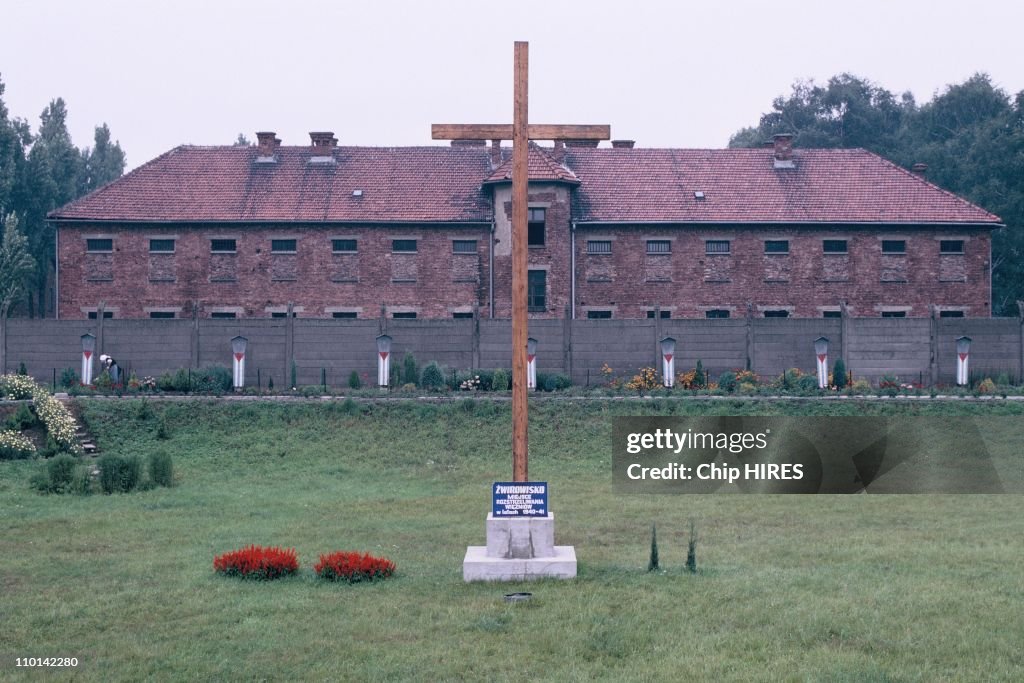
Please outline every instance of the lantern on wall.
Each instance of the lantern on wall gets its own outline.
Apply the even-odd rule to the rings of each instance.
[[[244,387],[245,375],[245,364],[247,345],[247,338],[241,336],[237,336],[231,339],[231,344],[233,356],[232,362],[233,376],[233,386],[235,390],[239,390]]]
[[[527,339],[527,388],[530,390],[537,390],[536,371],[536,364],[537,340],[531,337]]]
[[[823,336],[814,341],[814,348],[816,357],[818,388],[823,389],[828,388],[828,355],[829,339]]]
[[[969,383],[968,374],[969,351],[972,339],[966,336],[962,336],[956,340],[957,362],[957,375],[956,379],[957,385],[965,386]]]
[[[81,335],[82,354],[81,369],[81,380],[82,384],[87,385],[92,383],[93,357],[95,353],[96,337],[89,333]]]
[[[663,365],[662,369],[663,383],[666,388],[672,388],[674,385],[674,364],[676,340],[671,337],[666,337],[660,341],[661,352]]]
[[[387,335],[381,335],[376,338],[378,357],[378,386],[383,388],[389,386],[390,370],[390,359],[392,338]]]

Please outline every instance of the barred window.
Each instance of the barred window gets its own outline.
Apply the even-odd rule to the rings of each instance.
[[[659,310],[659,317],[662,319],[671,319],[671,310]],[[649,319],[655,319],[655,310],[648,310],[646,313],[646,317]]]
[[[612,310],[591,310],[587,312],[587,319],[612,319]]]
[[[236,239],[211,239],[211,252],[216,253],[236,253]]]
[[[353,311],[333,311],[332,314],[332,318],[337,319],[357,319],[357,312]]]
[[[237,313],[232,311],[215,311],[210,314],[211,319],[233,319],[237,318]]]
[[[297,250],[297,240],[293,239],[273,239],[271,242],[271,253],[295,253]]]
[[[587,240],[587,254],[612,254],[612,245],[610,241]]]
[[[881,249],[883,254],[906,254],[906,244],[905,240],[882,240],[882,244]]]
[[[87,252],[113,252],[112,239],[108,238],[95,238],[86,240]]]
[[[764,243],[764,252],[767,254],[789,254],[789,240],[766,240]]]
[[[647,240],[647,254],[667,254],[671,253],[671,240]]]
[[[413,239],[396,239],[392,241],[392,252],[413,253],[417,252],[417,240]]]
[[[823,242],[823,252],[827,254],[846,254],[848,250],[847,240],[841,239],[825,239]]]
[[[940,254],[964,254],[964,240],[940,240]]]
[[[721,319],[730,318],[730,311],[726,309],[710,309],[705,312],[705,317],[708,319]]]
[[[542,312],[546,311],[546,271],[542,270],[529,270],[527,287],[528,291],[528,310],[534,312]]]
[[[148,314],[150,319],[175,319],[175,312],[171,311],[152,311]]]
[[[705,244],[706,248],[706,254],[730,254],[730,241],[726,240],[706,240]]]
[[[540,247],[545,245],[545,234],[546,212],[545,208],[528,208],[528,246],[533,246]]]
[[[460,254],[477,254],[477,240],[453,240],[453,253]]]
[[[332,252],[337,253],[352,253],[357,252],[357,240],[353,239],[332,239]]]
[[[175,239],[150,239],[149,251],[159,253],[173,253],[175,250]]]

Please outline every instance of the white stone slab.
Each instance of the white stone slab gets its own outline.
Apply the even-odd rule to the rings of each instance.
[[[554,515],[550,512],[547,517],[524,518],[503,518],[488,514],[486,524],[487,553],[489,557],[501,559],[528,559],[554,556]]]
[[[490,557],[486,546],[469,546],[464,559],[463,568],[463,577],[465,582],[478,581],[516,581],[543,578],[575,578],[577,574],[577,562],[574,546],[554,546],[552,557],[525,559],[506,559]]]

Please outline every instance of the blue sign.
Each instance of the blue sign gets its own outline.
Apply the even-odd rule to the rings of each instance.
[[[494,517],[546,517],[548,513],[548,495],[547,482],[494,482],[492,489],[492,512]]]

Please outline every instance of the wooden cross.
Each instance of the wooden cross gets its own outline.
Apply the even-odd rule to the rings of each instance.
[[[512,329],[513,481],[528,481],[527,328],[527,260],[528,150],[529,140],[605,140],[610,139],[610,125],[528,125],[528,42],[516,41],[514,48],[514,115],[512,124],[433,124],[432,139],[483,140],[496,140],[511,139],[513,143],[512,204]]]

